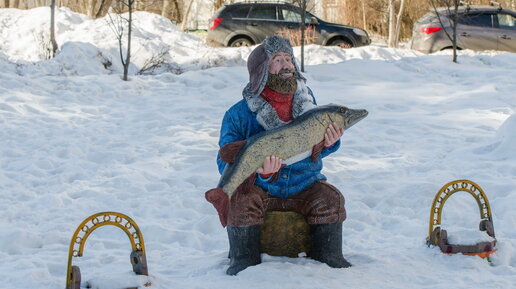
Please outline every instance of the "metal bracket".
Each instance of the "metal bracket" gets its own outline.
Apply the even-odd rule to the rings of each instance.
[[[75,257],[82,257],[85,243],[89,235],[96,229],[103,226],[110,225],[120,228],[126,233],[131,243],[132,251],[130,255],[130,259],[134,272],[139,275],[148,275],[148,271],[143,237],[140,230],[134,221],[126,215],[115,212],[102,212],[93,215],[85,219],[78,227],[72,237],[69,250],[66,284],[66,289],[80,289],[81,277],[80,268],[77,266],[72,266],[72,259]]]
[[[474,182],[467,180],[457,180],[448,183],[442,187],[436,195],[433,202],[430,213],[429,230],[427,241],[428,246],[432,245],[439,246],[443,253],[460,253],[472,255],[487,256],[494,251],[496,240],[489,242],[482,242],[472,246],[460,245],[454,245],[448,244],[446,230],[441,229],[441,217],[443,208],[446,201],[450,196],[459,191],[465,191],[475,198],[480,211],[480,216],[481,220],[479,224],[479,229],[486,232],[489,236],[495,238],[494,228],[491,213],[491,209],[487,197],[481,188]]]

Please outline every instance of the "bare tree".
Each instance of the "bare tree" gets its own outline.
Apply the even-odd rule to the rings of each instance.
[[[181,27],[181,31],[185,31],[185,30],[192,5],[194,1],[195,0],[189,0],[189,1],[186,12],[185,11],[184,16],[182,20]]]
[[[429,0],[432,7],[443,30],[452,43],[453,51],[453,57],[452,61],[457,64],[457,35],[458,13],[458,8],[462,2],[459,0]],[[450,32],[446,30],[443,21],[449,21],[450,26],[452,30],[450,35]],[[438,10],[438,5],[443,7]]]
[[[128,80],[128,72],[130,64],[131,54],[131,44],[132,22],[132,15],[134,7],[136,0],[116,0],[113,10],[115,13],[115,15],[111,15],[111,13],[108,13],[109,21],[109,25],[114,33],[118,41],[119,47],[120,58],[124,69],[123,80],[126,81]],[[125,32],[125,28],[127,28],[127,45],[125,54],[124,58],[123,43]],[[127,9],[128,17],[126,18],[121,14]]]
[[[83,5],[80,12],[85,13],[90,17],[94,18],[98,18],[102,17],[106,15],[109,8],[112,4],[114,0],[83,0],[82,5],[83,3]]]
[[[135,11],[140,11],[144,10],[145,5],[146,6],[143,0],[137,1],[139,0],[136,0],[135,3],[135,7],[133,7]]]
[[[172,9],[172,0],[163,0],[163,4],[161,12],[161,15],[164,17],[169,17],[170,13]]]
[[[223,5],[225,1],[223,0],[214,0],[214,7],[215,11],[219,9]]]
[[[83,1],[84,9],[87,13],[86,13],[89,17],[93,18],[96,14],[96,13],[95,9],[97,4],[97,0],[86,0],[88,1]]]
[[[182,9],[180,9],[180,5],[178,1],[179,0],[163,0],[162,6],[161,15],[177,22],[179,22],[183,19],[182,13]]]
[[[169,54],[170,48],[167,44],[155,52],[151,57],[146,60],[141,68],[138,73],[138,74],[143,75],[141,74],[151,73],[156,69],[162,66],[166,62],[166,58]]]
[[[363,24],[362,27],[365,31],[367,28],[366,11],[365,5],[365,1],[362,1],[362,20]]]
[[[305,37],[305,33],[306,25],[305,27],[306,15],[306,9],[307,5],[306,4],[306,0],[299,0],[298,2],[301,9],[301,72],[305,72],[304,67],[304,53]]]
[[[301,29],[291,29],[287,27],[282,27],[281,29],[275,32],[275,35],[281,36],[285,38],[289,39],[290,42],[292,46],[301,46]],[[306,27],[305,34],[305,44],[312,44],[316,43],[317,36],[317,32],[315,27],[311,25],[310,25]]]
[[[94,15],[95,18],[99,18],[105,16],[107,13],[112,4],[113,0],[101,0],[99,7],[97,11]]]
[[[56,0],[52,0],[50,5],[51,11],[50,31],[50,39],[52,46],[52,57],[55,57],[56,51],[58,50],[58,46],[55,37],[55,8]]]
[[[293,4],[297,5],[301,10],[301,17],[300,30],[301,34],[300,36],[301,42],[300,40],[301,52],[301,72],[305,72],[304,67],[304,53],[305,37],[306,23],[306,19],[305,21],[306,16],[307,0],[293,0],[292,3]]]
[[[340,0],[342,1],[328,2],[322,6],[327,11],[336,10],[335,17],[327,19],[327,20],[346,25],[357,26],[376,34],[387,35],[387,31],[384,26],[388,21],[388,3],[392,0],[370,0],[366,1],[358,0]]]
[[[392,48],[398,47],[401,24],[401,18],[404,11],[405,4],[405,0],[389,0],[389,4],[388,8],[389,12],[389,25],[388,46]],[[396,2],[400,2],[397,15],[395,18],[396,10]]]
[[[412,26],[415,21],[428,12],[428,8],[435,6],[449,6],[452,12],[454,0],[286,0],[299,7],[300,3],[306,2],[307,7],[306,11],[311,11],[310,6],[318,5],[321,18],[334,22],[363,28],[372,34],[384,36],[393,35],[392,43],[407,40],[412,34]],[[194,17],[195,7],[191,7],[192,12],[185,17],[185,13],[191,0],[134,0],[133,11],[137,3],[139,9],[160,14],[178,23],[187,21],[181,20]],[[76,12],[86,14],[96,18],[105,16],[110,6],[116,6],[117,0],[56,0],[56,6],[65,6]],[[48,6],[51,0],[0,0],[0,7],[11,8],[33,8],[39,5]],[[243,0],[202,0],[203,5],[212,5],[215,10],[227,3],[231,3]],[[516,9],[516,0],[497,0],[505,7]],[[488,5],[490,0],[468,0],[473,5]],[[390,14],[389,7],[393,7],[393,14]],[[195,5],[199,5],[201,1],[197,1]],[[246,0],[250,1],[261,1],[259,0]],[[308,40],[305,38],[305,45]],[[394,20],[390,22],[389,18]],[[390,26],[391,22],[394,26]]]
[[[396,0],[388,0],[388,9],[389,15],[388,19],[389,23],[388,36],[388,47],[393,48],[391,47],[395,47],[395,40],[394,42],[395,34],[395,25],[396,27],[395,18],[395,4]]]
[[[321,2],[323,9],[323,17],[333,15],[335,16],[326,20],[342,24],[354,26],[363,28],[371,34],[388,37],[389,33],[389,12],[389,4],[394,0],[335,0]],[[394,13],[391,17],[395,20],[391,29],[393,31],[398,31],[398,42],[408,39],[412,34],[412,29],[413,23],[427,13],[430,6],[428,0],[402,0],[395,0],[393,4],[394,9]],[[393,32],[394,37],[397,34]],[[331,13],[326,11],[332,11]]]
[[[398,47],[400,39],[400,33],[402,20],[402,16],[404,12],[405,6],[405,0],[401,0],[400,5],[398,12],[397,18],[396,19],[395,38],[395,47]]]

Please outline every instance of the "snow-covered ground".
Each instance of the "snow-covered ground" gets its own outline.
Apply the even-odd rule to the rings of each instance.
[[[55,59],[43,61],[41,36],[48,24],[48,8],[25,11],[0,8],[0,288],[64,288],[69,244],[76,227],[87,217],[102,210],[125,213],[138,224],[144,236],[150,277],[133,275],[129,259],[131,248],[127,236],[114,226],[96,229],[86,242],[85,255],[72,261],[81,268],[83,283],[95,288],[120,288],[152,282],[154,288],[516,288],[516,53],[461,51],[458,64],[453,64],[449,53],[426,55],[407,50],[388,49],[378,45],[348,50],[315,46],[306,47],[306,77],[320,104],[336,103],[369,110],[369,116],[344,134],[341,150],[325,159],[325,175],[345,194],[348,217],[343,226],[343,254],[354,266],[348,269],[334,269],[309,259],[263,256],[263,263],[241,272],[238,276],[226,276],[228,243],[225,230],[221,227],[213,207],[204,200],[204,192],[216,185],[219,177],[215,164],[220,121],[226,109],[239,99],[248,78],[245,61],[252,48],[212,49],[194,36],[181,33],[168,21],[153,14],[137,13],[134,34],[134,61],[129,82],[122,81],[116,41],[104,19],[93,20],[60,8],[57,15],[57,40],[61,49]],[[490,202],[498,245],[491,263],[477,257],[444,254],[425,245],[431,205],[436,192],[447,182],[464,178],[475,182],[483,188]],[[485,239],[485,233],[477,231],[479,212],[475,200],[466,192],[458,192],[445,205],[442,222],[451,240],[467,243]],[[167,63],[153,74],[135,75],[145,62],[162,50]],[[106,59],[113,63],[105,69]]]

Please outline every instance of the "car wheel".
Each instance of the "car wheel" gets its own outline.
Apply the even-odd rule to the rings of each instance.
[[[253,44],[249,39],[245,38],[241,37],[243,38],[237,38],[233,40],[232,41],[229,46],[232,47],[248,47],[253,45]]]
[[[330,46],[338,46],[342,48],[352,48],[353,46],[349,41],[342,39],[335,39],[337,40],[333,40],[330,44]]]

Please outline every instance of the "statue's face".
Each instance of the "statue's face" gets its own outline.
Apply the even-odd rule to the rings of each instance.
[[[270,60],[269,61],[269,73],[272,74],[276,74],[280,73],[279,77],[285,78],[289,78],[294,76],[295,66],[294,66],[292,58],[290,54],[283,52],[279,52],[275,54],[274,54]]]
[[[283,52],[278,52],[272,56],[272,57],[269,61],[269,73],[267,81],[267,86],[271,89],[277,92],[290,94],[295,92],[297,88],[297,82],[295,72],[295,66],[292,58],[290,54]]]

